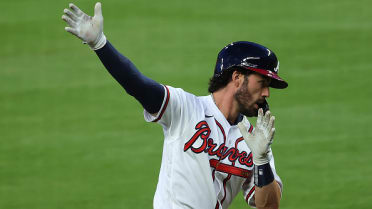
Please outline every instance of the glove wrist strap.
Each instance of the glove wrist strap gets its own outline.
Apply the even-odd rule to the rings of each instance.
[[[106,44],[107,40],[104,34],[102,32],[97,39],[97,41],[95,43],[91,45],[89,43],[89,47],[93,50],[97,50],[101,48]]]
[[[269,184],[273,182],[274,178],[274,176],[271,167],[269,163],[265,163],[267,164],[259,165],[255,165],[254,170],[254,182],[256,186],[261,187],[262,187]]]

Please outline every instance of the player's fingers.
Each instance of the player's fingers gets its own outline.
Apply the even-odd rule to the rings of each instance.
[[[263,126],[266,127],[267,127],[267,126],[269,123],[270,118],[271,114],[270,111],[267,111],[264,117],[263,122]]]
[[[238,127],[240,131],[240,132],[242,135],[244,139],[248,139],[250,138],[250,134],[247,130],[247,128],[245,126],[243,122],[239,122],[241,123],[238,123]]]
[[[263,114],[263,110],[261,107],[258,111],[257,122],[256,123],[258,126],[261,125],[262,121]]]
[[[65,27],[65,30],[70,33],[76,36],[78,36],[78,31],[74,28],[69,27]]]
[[[268,130],[271,130],[274,126],[275,116],[271,116],[270,119],[269,123],[268,124],[268,128],[267,126]]]
[[[70,3],[69,6],[76,15],[80,17],[80,16],[84,14],[77,6],[72,3]]]
[[[269,134],[268,141],[269,139],[269,145],[271,145],[273,141],[275,133],[275,128],[272,128]]]
[[[246,116],[244,116],[242,122],[247,123],[245,124],[249,124],[249,121]]]
[[[244,138],[246,137],[247,133],[247,131],[243,123],[241,121],[239,124],[238,122],[238,127],[240,131],[240,132]]]
[[[78,17],[69,10],[68,9],[64,9],[64,11],[65,15],[72,19],[72,20],[77,21],[78,19]]]
[[[72,19],[65,15],[63,15],[62,18],[68,25],[72,27],[76,27],[76,24]]]
[[[101,4],[100,2],[97,2],[95,6],[94,15],[94,16],[101,17],[102,17],[102,13]]]

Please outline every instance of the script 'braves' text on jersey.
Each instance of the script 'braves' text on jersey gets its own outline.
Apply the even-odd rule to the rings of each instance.
[[[253,166],[252,155],[237,126],[229,123],[215,104],[211,95],[199,97],[186,92],[181,89],[168,86],[164,86],[166,93],[161,109],[155,116],[144,111],[145,120],[149,122],[156,122],[162,125],[164,134],[164,143],[162,160],[158,183],[154,199],[154,209],[175,208],[201,208],[205,209],[222,208],[228,208],[235,196],[242,190],[245,199],[249,205],[254,206],[254,198]],[[275,170],[274,159],[272,156],[270,163],[276,180],[282,188],[282,183]],[[250,133],[253,129],[253,125],[245,124]]]

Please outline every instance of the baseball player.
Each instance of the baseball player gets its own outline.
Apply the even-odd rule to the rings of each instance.
[[[275,169],[273,154],[270,147],[275,132],[274,123],[275,118],[270,113],[266,99],[269,95],[269,87],[278,88],[287,88],[287,83],[278,76],[278,62],[274,52],[263,46],[250,42],[234,42],[223,48],[218,55],[216,67],[208,89],[211,94],[207,96],[196,96],[178,88],[160,84],[141,74],[130,60],[118,52],[106,38],[103,32],[103,18],[101,10],[101,3],[96,3],[94,16],[90,17],[73,4],[69,4],[69,9],[65,9],[62,18],[68,25],[65,30],[78,37],[94,51],[110,74],[116,79],[129,95],[133,96],[144,108],[144,117],[146,121],[159,123],[162,127],[164,134],[164,145],[160,173],[153,204],[154,209],[174,209],[183,208],[206,209],[215,209],[228,208],[235,196],[241,191],[245,200],[250,206],[260,208],[278,208],[281,195],[282,183]],[[255,128],[245,117],[258,116]]]

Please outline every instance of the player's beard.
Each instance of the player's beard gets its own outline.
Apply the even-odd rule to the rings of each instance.
[[[253,99],[253,97],[251,93],[249,92],[248,87],[248,76],[245,76],[244,81],[242,85],[237,91],[234,96],[237,102],[238,106],[238,111],[242,114],[248,117],[258,116],[258,110],[255,106],[256,103],[252,101]]]

